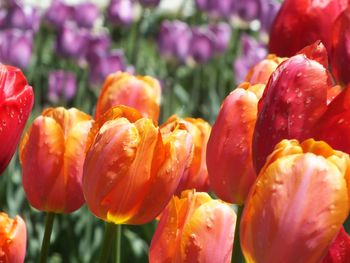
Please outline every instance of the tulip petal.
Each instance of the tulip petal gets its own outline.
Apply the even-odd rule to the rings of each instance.
[[[312,153],[296,153],[279,158],[263,168],[247,200],[241,223],[241,242],[244,254],[248,262],[270,263],[279,262],[293,263],[302,262],[319,262],[325,254],[327,249],[348,215],[349,207],[346,182],[343,173],[333,161],[333,157],[316,156]],[[315,145],[314,150],[319,151],[320,146]],[[326,156],[329,150],[324,150]]]
[[[40,116],[33,123],[31,127],[27,132],[25,136],[26,139],[22,141],[21,150],[22,178],[23,186],[30,204],[34,207],[41,210],[43,207],[46,211],[61,212],[64,206],[64,199],[61,194],[49,194],[55,191],[63,188],[64,183],[60,175],[63,162],[63,156],[65,147],[64,142],[64,134],[59,124],[53,118]],[[52,206],[48,204],[53,204]]]
[[[350,256],[350,237],[346,232],[344,228],[342,227],[339,232],[337,236],[330,247],[327,254],[321,263],[344,263],[349,262]]]
[[[312,136],[312,128],[326,109],[327,105],[328,75],[327,71],[322,65],[315,61],[309,59],[304,55],[299,54],[282,63],[272,75],[265,89],[263,97],[259,102],[259,112],[255,127],[253,143],[253,158],[256,171],[259,171],[265,162],[267,157],[272,151],[275,145],[283,139],[294,139],[303,140]]]
[[[225,100],[222,105],[216,121],[212,129],[207,148],[207,164],[209,175],[210,185],[218,197],[225,201],[239,204],[243,203],[251,186],[255,180],[256,176],[252,161],[252,149],[251,151],[253,132],[257,114],[257,108],[258,98],[254,93],[237,87]]]
[[[212,200],[202,205],[197,209],[194,212],[186,224],[183,229],[181,243],[181,248],[182,262],[192,263],[193,262],[201,262],[205,263],[218,262],[226,263],[230,262],[231,258],[235,226],[236,216],[232,208],[218,200]]]

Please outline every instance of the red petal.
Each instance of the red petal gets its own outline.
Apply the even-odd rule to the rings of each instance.
[[[322,263],[349,263],[350,261],[350,237],[346,232],[342,226],[336,238],[331,245],[329,249],[327,254],[323,260]]]

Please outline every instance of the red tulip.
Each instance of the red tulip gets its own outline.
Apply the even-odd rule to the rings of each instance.
[[[1,146],[0,155],[0,174],[4,171],[11,159],[15,151],[21,135],[32,108],[34,99],[32,88],[28,84],[22,72],[17,68],[0,64],[0,142]]]
[[[332,43],[330,55],[330,59],[332,68],[332,71],[334,75],[336,80],[342,85],[346,85],[350,83],[350,22],[350,7],[340,14],[340,15],[335,22],[333,26],[332,39]]]
[[[252,184],[255,180],[256,176],[252,160],[252,145],[253,133],[257,116],[257,104],[265,85],[261,84],[250,86],[249,83],[244,83],[227,96],[222,105],[216,121],[212,129],[208,143],[207,150],[207,163],[210,185],[218,197],[225,201],[233,203],[242,204],[246,197]]]
[[[327,93],[330,88],[329,83],[329,74],[324,65],[319,63],[326,60],[317,52],[313,54],[309,51],[305,54],[301,54],[291,57],[280,65],[272,75],[267,85],[262,98],[259,103],[259,112],[254,133],[253,149],[254,163],[257,172],[260,170],[276,144],[283,139],[294,139],[303,140],[312,137],[312,129],[322,114],[326,111],[327,105]],[[310,57],[317,58],[317,60],[310,59]]]
[[[349,263],[350,261],[350,237],[346,232],[344,228],[342,227],[339,232],[337,236],[331,245],[326,256],[324,258],[321,263]]]
[[[284,140],[275,146],[275,150],[269,157],[261,171],[247,198],[240,226],[241,245],[247,262],[272,263],[295,263],[320,262],[327,252],[328,248],[338,233],[349,213],[350,160],[347,154],[334,150],[324,142],[317,142],[310,139],[300,144],[295,140]]]
[[[149,263],[191,263],[195,262],[212,263],[226,263],[230,262],[232,250],[236,217],[232,208],[228,205],[218,200],[213,200],[207,193],[196,193],[193,191],[184,191],[180,198],[174,196],[163,212],[156,230],[151,242],[149,257]]]
[[[285,0],[273,24],[270,34],[270,39],[269,48],[271,53],[275,53],[279,56],[291,56],[304,47],[313,43],[318,40],[321,40],[326,46],[327,50],[331,50],[331,36],[333,23],[341,12],[348,6],[348,0],[326,0],[322,1],[306,0]]]
[[[182,191],[188,189],[196,189],[196,191],[201,191],[205,192],[209,190],[209,183],[207,167],[206,162],[206,150],[211,128],[210,124],[202,119],[187,118],[183,119],[179,118],[174,115],[169,118],[160,128],[162,133],[167,133],[174,129],[178,126],[182,126],[191,134],[193,143],[193,152],[191,157],[189,163],[183,173],[179,186],[177,187],[176,194],[181,194]]]
[[[20,157],[23,173],[22,180],[25,193],[30,204],[37,209],[42,211],[60,213],[68,213],[79,209],[84,203],[84,199],[82,189],[82,172],[89,130],[92,124],[91,116],[88,115],[74,108],[67,110],[61,107],[56,108],[49,108],[43,111],[41,116],[37,117],[24,136],[20,146]]]
[[[180,125],[167,132],[161,132],[151,119],[141,117],[140,113],[135,114],[136,110],[126,107],[119,106],[102,115],[92,129],[90,138],[92,143],[87,153],[84,165],[83,186],[84,195],[88,206],[92,213],[103,220],[117,224],[142,224],[150,221],[160,214],[173,195],[180,181],[184,170],[189,160],[193,145],[191,135]]]
[[[12,220],[7,214],[1,212],[0,215],[0,262],[7,263],[23,263],[24,261],[26,250],[26,226],[24,222],[21,217],[17,216]]]

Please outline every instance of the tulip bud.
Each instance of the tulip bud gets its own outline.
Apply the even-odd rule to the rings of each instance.
[[[201,191],[205,192],[209,190],[209,185],[207,168],[206,163],[206,148],[210,133],[211,129],[211,125],[202,119],[197,119],[189,118],[181,119],[175,116],[171,116],[160,128],[162,133],[166,133],[174,129],[178,126],[180,126],[187,130],[192,136],[193,144],[193,152],[185,170],[183,174],[179,185],[176,191],[176,194],[180,195],[183,190],[195,188],[197,191]]]
[[[34,100],[32,88],[28,85],[24,75],[19,69],[13,67],[0,64],[0,140],[1,144],[0,159],[0,174],[4,171],[11,159],[15,151],[21,135],[32,108]]]
[[[243,253],[248,262],[274,263],[281,262],[289,263],[302,262],[319,262],[325,255],[329,246],[338,233],[349,213],[349,171],[350,160],[347,154],[334,150],[324,142],[315,142],[312,138],[300,144],[295,140],[284,140],[277,144],[274,151],[268,158],[248,196],[242,217],[240,234]]]
[[[333,23],[341,12],[348,6],[348,0],[326,0],[321,3],[318,1],[306,0],[285,0],[273,24],[270,34],[270,38],[269,49],[270,53],[274,53],[279,56],[291,56],[304,47],[313,43],[318,40],[321,40],[325,45],[329,52],[331,49],[331,35]]]
[[[92,121],[90,116],[74,108],[67,110],[61,107],[57,108],[49,108],[43,111],[41,116],[37,117],[24,136],[20,146],[20,157],[23,173],[22,181],[24,190],[30,204],[35,208],[42,211],[60,213],[67,213],[72,212],[78,209],[83,205],[84,201],[82,190],[82,170],[85,157],[85,149],[87,146],[87,140]]]
[[[26,226],[24,222],[21,217],[17,216],[13,220],[5,213],[1,212],[0,215],[0,261],[6,263],[23,263],[24,261],[26,250]]]
[[[91,133],[92,142],[87,154],[84,165],[83,189],[87,205],[94,215],[104,220],[118,224],[141,224],[151,221],[162,211],[174,193],[180,181],[185,167],[188,163],[192,148],[192,136],[182,127],[176,127],[170,131],[161,133],[159,128],[155,126],[151,119],[141,118],[140,114],[135,114],[135,110],[125,107],[117,107],[112,109],[97,120],[97,124],[93,127]]]
[[[245,78],[245,81],[250,83],[251,85],[260,84],[267,84],[269,79],[272,74],[281,63],[287,59],[288,58],[282,58],[271,54],[267,56],[267,58],[261,61],[251,68]]]
[[[210,184],[210,186],[218,197],[225,201],[233,203],[242,204],[246,197],[251,186],[256,178],[252,160],[252,143],[253,133],[257,116],[257,104],[265,85],[259,84],[251,87],[249,83],[245,83],[236,89],[227,96],[222,105],[216,121],[211,132],[207,148],[207,162]]]
[[[96,120],[104,113],[114,106],[123,105],[133,107],[139,111],[144,117],[151,118],[155,121],[158,120],[160,109],[160,105],[161,89],[158,80],[148,76],[134,76],[128,73],[118,72],[108,76],[104,84],[96,105]]]
[[[230,262],[233,244],[236,216],[232,208],[228,205],[219,200],[213,200],[207,193],[196,193],[193,191],[183,191],[181,198],[173,197],[166,208],[163,212],[157,228],[150,245],[149,260],[150,263],[161,262],[170,262],[174,263],[181,262],[209,262],[226,263]]]

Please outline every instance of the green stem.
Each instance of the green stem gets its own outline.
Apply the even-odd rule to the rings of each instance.
[[[243,210],[243,204],[242,206],[238,206],[237,214],[235,231],[233,247],[233,251],[231,263],[240,263],[245,262],[244,259],[241,248],[240,243],[240,223]]]
[[[122,262],[121,261],[121,239],[122,229],[122,225],[118,224],[116,228],[116,258],[115,262],[118,263]]]
[[[55,214],[52,212],[48,212],[46,215],[45,230],[43,239],[42,244],[39,262],[42,263],[46,263],[47,261],[48,252],[50,243],[50,239],[52,231]]]
[[[107,262],[109,258],[112,245],[113,241],[113,238],[116,231],[117,225],[116,225],[113,223],[107,222],[105,226],[105,229],[104,238],[101,251],[99,263],[105,263]]]

